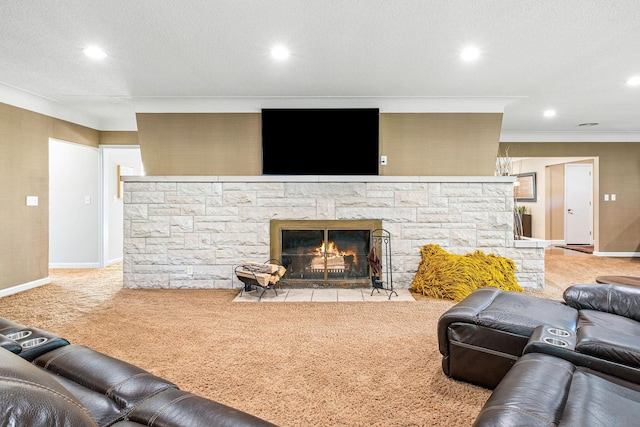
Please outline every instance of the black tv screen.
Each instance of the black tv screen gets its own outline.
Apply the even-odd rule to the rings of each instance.
[[[304,175],[378,175],[379,141],[379,109],[262,109],[262,158],[263,174]]]

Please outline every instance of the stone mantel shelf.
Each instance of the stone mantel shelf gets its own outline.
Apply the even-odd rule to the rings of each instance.
[[[130,182],[365,182],[388,183],[396,182],[429,183],[498,183],[515,182],[515,176],[404,176],[342,175],[338,176],[328,175],[264,175],[262,176],[122,176],[120,180]]]

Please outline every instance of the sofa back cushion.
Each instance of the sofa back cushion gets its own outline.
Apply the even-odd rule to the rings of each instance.
[[[640,288],[628,286],[607,284],[577,284],[566,289],[563,295],[566,304],[578,310],[588,309],[600,311],[626,317],[635,320],[640,321]]]
[[[81,345],[72,344],[67,346],[54,350],[37,358],[33,363],[55,374],[63,377],[85,388],[102,394],[110,398],[122,409],[129,409],[150,396],[160,391],[170,388],[178,388],[175,384],[154,375],[143,369],[123,361],[93,350]]]

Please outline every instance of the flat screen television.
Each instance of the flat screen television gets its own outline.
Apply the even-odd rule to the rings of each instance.
[[[379,109],[366,108],[364,109],[262,109],[262,173],[268,175],[378,175],[379,147]]]

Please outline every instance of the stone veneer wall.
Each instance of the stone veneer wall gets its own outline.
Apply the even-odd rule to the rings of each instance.
[[[512,258],[517,265],[517,279],[522,286],[530,288],[544,288],[544,245],[533,241],[513,241],[513,177],[346,177],[300,176],[277,177],[260,176],[256,177],[124,177],[124,287],[129,288],[224,288],[241,287],[232,269],[241,262],[249,260],[262,262],[270,259],[269,224],[271,219],[325,219],[329,220],[380,219],[392,237],[393,283],[396,288],[409,288],[420,261],[420,248],[425,244],[434,243],[453,253],[462,254],[478,250]]]

